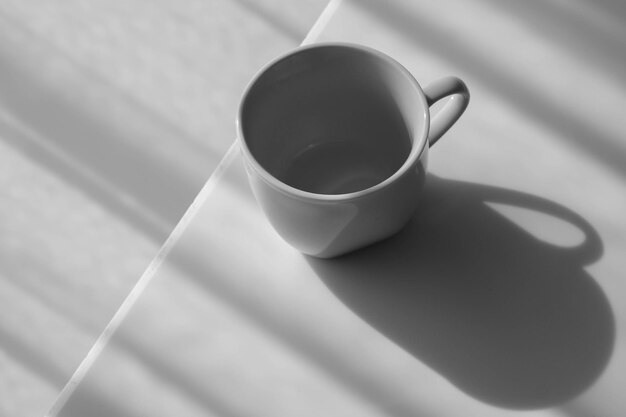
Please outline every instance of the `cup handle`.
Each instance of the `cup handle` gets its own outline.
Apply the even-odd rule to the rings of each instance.
[[[436,115],[431,115],[431,121],[429,135],[429,146],[433,146],[444,133],[455,123],[465,110],[469,102],[470,95],[466,85],[462,80],[456,77],[445,77],[431,83],[423,89],[425,94],[428,106],[432,106],[436,102],[446,97],[451,96],[449,101],[445,105]]]

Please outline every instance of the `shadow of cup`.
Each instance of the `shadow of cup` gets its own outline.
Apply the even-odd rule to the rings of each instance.
[[[583,267],[602,255],[602,245],[598,235],[588,222],[568,209],[542,198],[509,190],[461,182],[445,180],[430,176],[426,186],[423,204],[406,228],[391,239],[339,258],[328,260],[306,258],[320,278],[339,299],[366,321],[418,359],[437,371],[464,392],[482,401],[507,408],[524,409],[540,408],[559,404],[579,394],[592,384],[604,369],[612,352],[614,337],[614,319],[606,296]],[[490,207],[487,201],[538,211],[569,223],[584,232],[585,240],[578,247],[564,248],[540,240]]]

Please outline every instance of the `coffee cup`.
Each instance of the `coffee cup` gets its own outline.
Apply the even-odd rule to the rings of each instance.
[[[300,47],[269,63],[252,80],[244,92],[237,119],[238,139],[251,188],[262,210],[280,236],[289,244],[305,254],[323,258],[335,257],[384,239],[396,233],[408,222],[420,201],[426,173],[429,148],[454,124],[469,104],[469,92],[463,81],[455,77],[445,77],[422,88],[408,70],[386,54],[365,46],[342,43],[326,43]],[[450,98],[437,113],[431,117],[430,106],[444,98]]]

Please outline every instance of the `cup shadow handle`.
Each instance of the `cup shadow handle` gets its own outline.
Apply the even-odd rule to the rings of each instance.
[[[428,106],[432,106],[436,102],[451,95],[449,102],[435,115],[432,114],[429,135],[429,146],[433,146],[438,140],[458,119],[463,113],[468,105],[470,97],[469,91],[463,81],[459,78],[450,76],[442,78],[431,83],[423,89],[426,97]]]
[[[576,227],[584,234],[585,238],[578,246],[569,248],[563,249],[563,256],[576,259],[581,264],[588,264],[597,260],[603,252],[603,244],[600,236],[590,223],[577,213],[552,201],[533,195],[517,191],[513,193],[509,190],[502,189],[497,187],[481,187],[481,189],[476,191],[475,196],[486,202],[491,202],[523,208],[543,213],[565,221]]]

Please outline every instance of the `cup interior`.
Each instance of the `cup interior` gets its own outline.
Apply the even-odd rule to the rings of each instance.
[[[261,168],[282,183],[303,191],[319,194],[345,194],[367,189],[384,181],[398,171],[417,148],[423,147],[426,140],[426,104],[420,88],[408,72],[394,61],[381,54],[363,48],[341,45],[328,45],[301,49],[271,64],[254,80],[244,97],[239,120],[242,137],[251,155]]]

